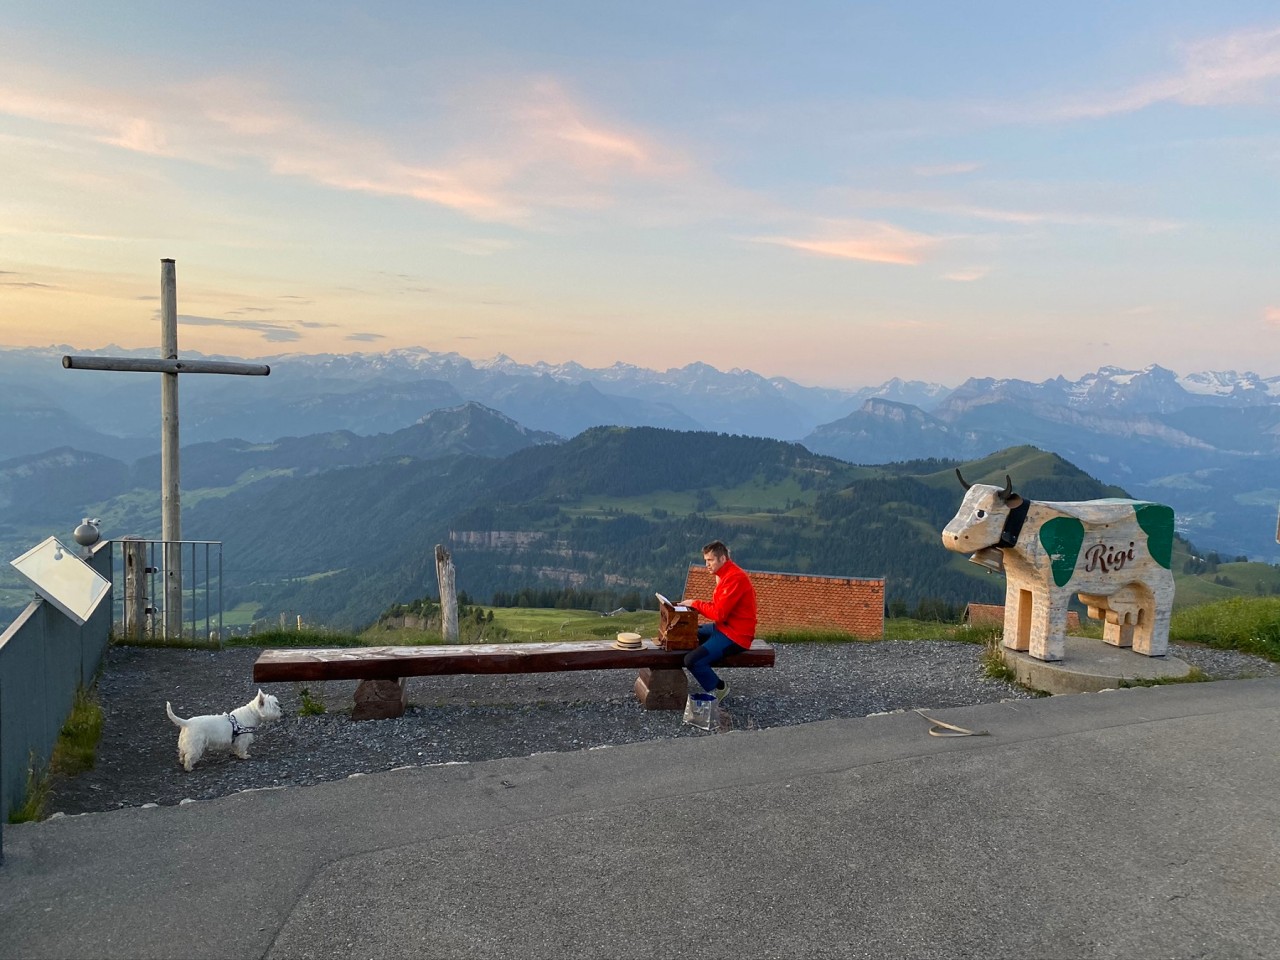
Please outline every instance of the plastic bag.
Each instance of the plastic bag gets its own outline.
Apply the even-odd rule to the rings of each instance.
[[[690,724],[704,730],[711,730],[713,714],[716,701],[715,695],[704,693],[697,693],[688,696],[684,713],[684,723]]]

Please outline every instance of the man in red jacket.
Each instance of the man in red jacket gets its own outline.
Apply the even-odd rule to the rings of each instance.
[[[684,665],[706,692],[722,700],[728,692],[728,685],[712,670],[712,665],[751,646],[757,625],[757,604],[755,590],[747,574],[730,559],[728,547],[716,539],[702,549],[707,570],[717,579],[711,602],[684,598],[679,604],[690,607],[712,622],[700,626],[698,630],[700,645],[685,656]]]

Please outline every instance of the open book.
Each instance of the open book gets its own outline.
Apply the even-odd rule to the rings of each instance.
[[[678,611],[687,611],[692,608],[686,606],[676,605],[662,594],[660,593],[655,593],[655,596],[660,604],[673,608]]]

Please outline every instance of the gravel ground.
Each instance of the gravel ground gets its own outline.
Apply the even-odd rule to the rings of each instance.
[[[708,733],[683,723],[681,712],[643,710],[631,692],[634,676],[621,670],[512,675],[413,678],[409,682],[410,707],[401,719],[353,722],[349,718],[355,681],[311,684],[310,694],[326,703],[326,714],[300,716],[302,684],[265,684],[262,689],[279,697],[285,716],[259,734],[245,762],[227,753],[208,753],[190,774],[176,760],[177,729],[166,718],[164,704],[170,700],[178,716],[225,712],[247,702],[256,691],[251,679],[256,647],[206,651],[111,647],[98,688],[105,724],[95,769],[76,777],[54,779],[45,811],[69,814],[215,798],[245,790],[313,784],[405,766],[479,761]],[[732,692],[721,708],[719,730],[756,729],[916,708],[944,708],[1032,697],[1025,689],[982,676],[982,646],[940,641],[779,645],[775,669],[726,669]],[[1200,668],[1212,679],[1280,675],[1280,664],[1237,652],[1171,645],[1170,653]]]

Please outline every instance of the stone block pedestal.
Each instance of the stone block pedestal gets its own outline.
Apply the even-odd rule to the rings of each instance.
[[[352,714],[352,720],[388,719],[403,716],[407,703],[405,679],[401,678],[396,680],[362,680],[357,687],[354,697],[355,703]]]
[[[644,708],[654,710],[683,710],[688,694],[688,685],[684,669],[662,669],[640,668],[634,687],[635,694]]]

